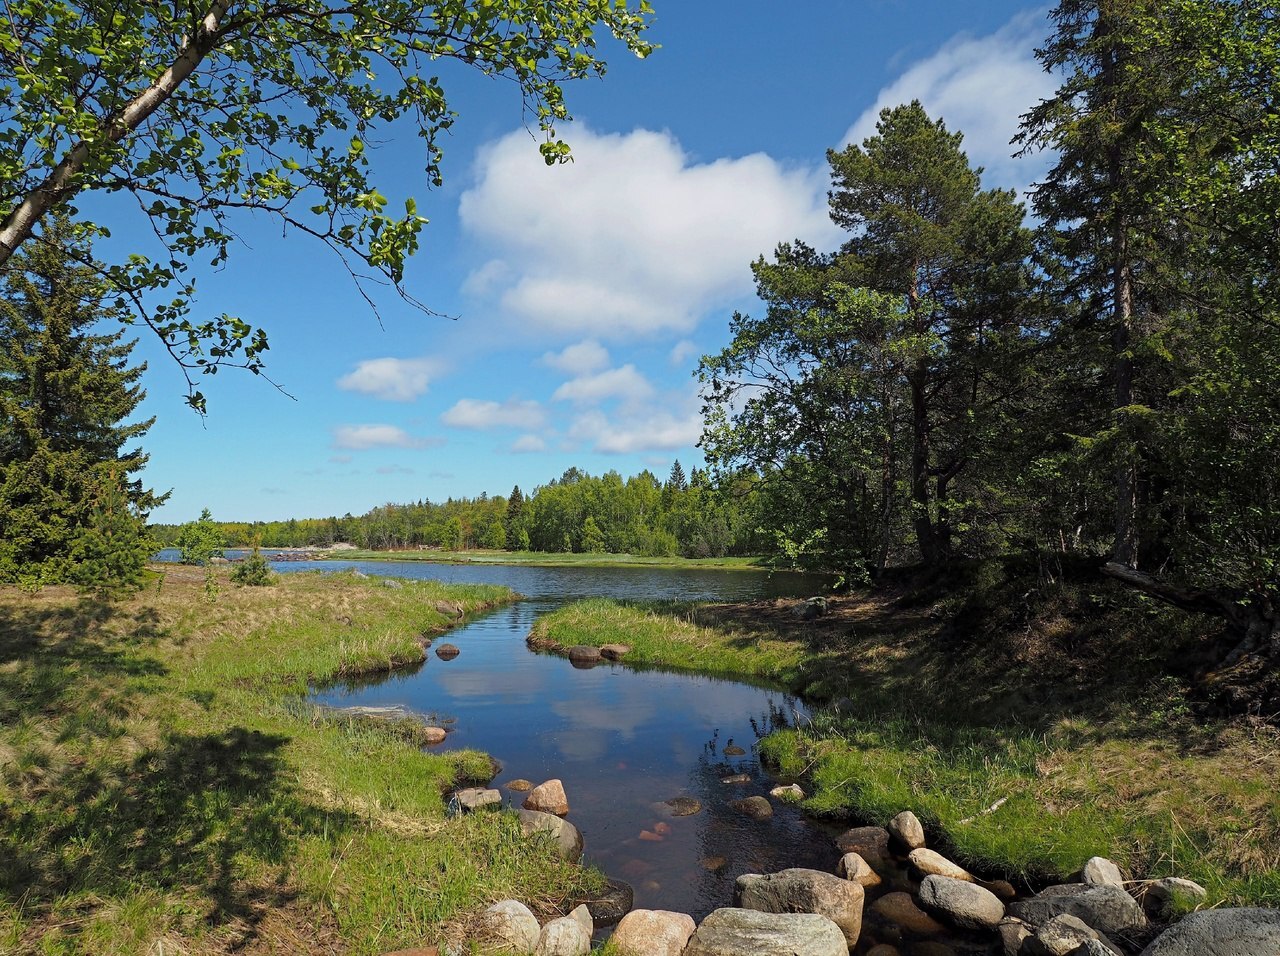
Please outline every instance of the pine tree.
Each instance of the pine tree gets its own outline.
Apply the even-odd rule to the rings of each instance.
[[[0,525],[7,531],[0,545],[0,579],[34,585],[72,580],[77,537],[92,523],[95,504],[114,483],[122,483],[128,512],[139,522],[163,500],[130,476],[143,467],[148,457],[130,443],[145,434],[154,420],[128,422],[145,395],[138,381],[146,365],[128,366],[133,343],[122,341],[123,332],[103,333],[94,329],[101,322],[120,321],[121,313],[107,302],[105,291],[90,263],[90,245],[67,219],[58,219],[36,244],[5,266],[0,304]]]
[[[528,550],[528,534],[524,524],[524,497],[519,486],[515,484],[508,499],[507,508],[503,521],[506,546],[506,550]]]

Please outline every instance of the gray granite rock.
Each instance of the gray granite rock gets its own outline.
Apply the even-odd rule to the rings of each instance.
[[[521,829],[526,835],[545,834],[556,843],[559,855],[565,860],[576,861],[581,858],[584,844],[582,834],[573,824],[554,815],[532,810],[522,809],[517,811]]]
[[[540,933],[539,923],[527,906],[517,900],[505,900],[492,905],[484,913],[479,934],[485,947],[494,947],[504,951],[523,954],[531,953],[537,945]]]
[[[1050,886],[1034,897],[1012,903],[1009,908],[1009,914],[1038,926],[1059,915],[1066,914],[1074,915],[1099,932],[1111,936],[1119,936],[1141,931],[1147,927],[1148,921],[1141,907],[1126,891],[1118,887],[1106,885],[1098,886],[1077,883]]]
[[[1280,910],[1260,908],[1209,909],[1191,914],[1169,928],[1143,950],[1142,956],[1275,956],[1280,953]]]
[[[892,837],[910,849],[916,849],[925,846],[925,836],[922,825],[914,813],[908,810],[904,810],[895,816],[889,823],[887,827],[888,831]]]
[[[681,956],[696,927],[694,920],[687,914],[666,911],[644,910],[634,910],[622,919],[611,938],[621,956]]]
[[[848,956],[849,948],[844,935],[838,926],[826,917],[815,914],[776,914],[736,908],[722,908],[711,913],[696,930],[682,956]]]
[[[861,931],[864,891],[860,884],[822,871],[800,868],[792,868],[768,875],[748,874],[738,878],[735,889],[735,902],[742,908],[771,913],[815,913],[826,917],[839,926],[850,948],[856,944]]]
[[[922,881],[918,895],[921,904],[925,910],[953,925],[963,929],[982,930],[994,929],[1005,915],[1005,906],[994,894],[973,883],[936,875],[929,875]]]

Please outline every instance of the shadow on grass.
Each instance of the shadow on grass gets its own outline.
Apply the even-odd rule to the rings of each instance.
[[[292,894],[262,877],[275,865],[286,863],[293,839],[302,832],[340,831],[357,822],[348,815],[311,807],[281,775],[286,738],[237,728],[204,735],[170,734],[160,746],[140,754],[117,771],[70,766],[60,777],[46,780],[36,801],[24,804],[0,804],[0,858],[7,860],[0,872],[0,899],[37,909],[64,894],[89,894],[97,898],[124,895],[144,887],[198,894],[209,908],[203,915],[211,927],[238,923],[242,932],[256,924],[271,907],[287,901]]]
[[[154,610],[145,608],[131,612],[102,601],[83,599],[74,604],[19,606],[0,604],[0,722],[14,722],[24,717],[58,717],[83,706],[87,685],[112,686],[111,699],[95,701],[99,717],[107,717],[127,706],[132,679],[163,676],[168,670],[146,650],[164,635]],[[83,721],[83,729],[92,732],[95,721]]]

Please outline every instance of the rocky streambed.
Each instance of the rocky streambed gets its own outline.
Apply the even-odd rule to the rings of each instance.
[[[612,943],[623,956],[912,956],[1280,956],[1280,911],[1258,908],[1195,911],[1207,896],[1204,889],[1186,879],[1128,880],[1116,865],[1103,857],[1091,858],[1073,880],[1024,895],[1006,881],[984,880],[927,846],[921,821],[905,810],[884,827],[864,826],[845,831],[835,841],[840,857],[832,872],[801,867],[739,876],[731,899],[697,923],[688,913],[647,909],[628,910],[631,897],[628,885],[613,880],[602,899],[586,901],[569,913],[541,924],[521,901],[506,900],[489,907],[467,945],[477,951],[557,956],[587,956],[602,926],[613,925]],[[520,827],[529,838],[551,839],[564,859],[581,858],[585,838],[568,819],[569,801],[560,780],[550,780],[529,789],[524,808],[517,811]],[[455,792],[451,805],[456,813],[503,805],[499,790],[471,788]]]

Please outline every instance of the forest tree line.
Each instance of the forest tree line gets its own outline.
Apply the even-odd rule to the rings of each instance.
[[[435,549],[450,551],[478,549],[564,553],[613,553],[654,556],[718,557],[761,553],[767,549],[758,528],[752,477],[740,476],[713,489],[705,471],[695,468],[688,477],[677,460],[664,482],[647,470],[625,479],[615,470],[595,477],[574,467],[527,495],[516,485],[509,495],[450,498],[443,502],[421,501],[378,506],[363,515],[261,522],[214,522],[227,546],[259,544],[264,547],[327,547],[340,542],[371,550]],[[175,546],[183,525],[155,525],[153,530],[162,546]]]

